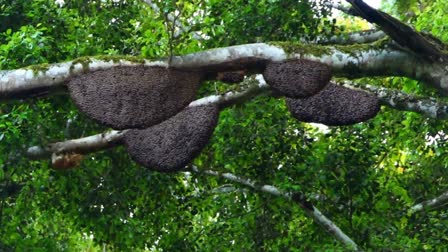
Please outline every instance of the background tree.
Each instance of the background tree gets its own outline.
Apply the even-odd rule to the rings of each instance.
[[[443,192],[447,186],[444,176],[447,161],[446,113],[446,46],[447,38],[443,1],[414,1],[410,6],[390,4],[390,10],[419,30],[431,33],[418,33],[384,13],[378,13],[363,6],[361,1],[350,1],[351,7],[337,7],[375,23],[381,31],[348,33],[353,28],[339,25],[329,17],[328,1],[69,1],[63,3],[37,0],[10,3],[0,0],[0,96],[2,100],[0,127],[0,245],[3,250],[43,249],[48,250],[199,250],[204,251],[229,250],[345,250],[347,245],[356,250],[435,250],[443,248],[447,236]],[[94,58],[99,62],[110,62],[117,66],[122,58],[134,66],[141,64],[141,58],[166,58],[172,66],[188,65],[188,56],[206,66],[211,59],[225,67],[225,60],[197,52],[212,48],[240,45],[241,50],[252,52],[247,42],[290,41],[262,45],[261,57],[309,58],[329,64],[338,83],[367,90],[377,95],[383,105],[380,113],[373,119],[353,126],[331,127],[323,131],[291,117],[284,102],[248,73],[245,82],[231,85],[211,80],[201,86],[197,96],[214,98],[228,107],[220,112],[218,125],[209,144],[184,172],[165,174],[145,169],[131,161],[123,146],[113,146],[115,141],[106,142],[84,158],[76,169],[62,171],[50,169],[52,163],[27,157],[39,149],[39,155],[32,158],[50,158],[52,152],[63,152],[70,139],[82,139],[108,130],[78,111],[58,81],[44,81],[52,66],[46,64],[71,60],[80,72],[92,69],[91,58],[78,58],[83,56],[110,55]],[[325,223],[318,216],[318,209],[335,223],[330,232],[315,223]],[[28,66],[32,79],[21,78],[27,71],[5,71]],[[107,131],[106,136],[120,138],[120,131]],[[66,78],[78,73],[68,65]],[[231,60],[240,60],[245,55],[233,55]],[[356,82],[344,82],[342,78],[357,79]],[[226,52],[227,47],[211,52]],[[420,37],[430,44],[421,44]],[[28,85],[37,79],[36,86]],[[439,196],[435,201],[424,201]]]

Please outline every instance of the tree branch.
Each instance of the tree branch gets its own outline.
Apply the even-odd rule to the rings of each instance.
[[[424,116],[431,118],[442,120],[448,119],[448,103],[438,102],[432,98],[419,97],[402,92],[397,90],[393,90],[386,88],[374,86],[366,84],[361,84],[349,81],[345,81],[338,84],[349,88],[360,89],[374,93],[380,100],[381,104],[397,110],[416,112]]]
[[[356,44],[371,43],[385,38],[387,36],[386,35],[383,31],[379,30],[367,30],[365,31],[355,32],[344,34],[339,35],[335,35],[329,38],[319,37],[316,39],[316,43],[319,44],[326,45],[330,44],[347,45]]]
[[[447,55],[443,53],[444,45],[438,40],[434,38],[425,36],[422,34],[416,31],[411,27],[403,23],[397,19],[384,12],[376,10],[365,3],[361,0],[346,0],[352,5],[351,12],[353,12],[370,22],[376,24],[389,36],[400,45],[408,48],[412,51],[431,60],[437,60],[441,59],[444,60],[448,59]]]
[[[192,172],[206,175],[211,176],[220,177],[231,181],[251,188],[255,190],[284,198],[287,200],[292,201],[298,204],[305,212],[305,213],[311,217],[329,233],[346,246],[350,249],[356,251],[362,251],[362,249],[349,237],[333,222],[329,219],[323,214],[317,208],[307,201],[305,195],[300,193],[284,192],[274,186],[270,185],[259,185],[251,180],[240,177],[235,175],[231,173],[220,173],[215,171],[209,170],[200,170],[196,167],[192,166],[191,170]]]
[[[110,131],[86,137],[48,144],[48,145],[43,147],[35,146],[28,148],[26,155],[31,159],[36,159],[34,160],[49,158],[54,153],[73,153],[86,154],[102,150],[113,147],[121,143],[122,138],[126,130],[119,131],[115,130]]]
[[[439,196],[433,199],[422,202],[410,208],[409,213],[412,214],[422,211],[429,211],[442,206],[448,204],[448,191],[446,192],[445,192]]]
[[[307,59],[321,62],[330,65],[336,77],[345,77],[354,78],[370,76],[403,76],[426,82],[448,94],[448,69],[441,62],[433,63],[422,62],[420,58],[406,52],[391,48],[385,43],[363,44],[354,48],[350,46],[326,46],[284,42],[271,44],[260,43],[235,46],[213,49],[181,56],[172,57],[171,67],[187,70],[201,71],[208,73],[237,70],[247,70],[252,73],[261,73],[264,69],[266,63],[270,61],[280,61],[288,59]],[[167,60],[152,61],[136,57],[122,56],[103,56],[101,57],[86,57],[67,62],[48,65],[41,65],[15,70],[6,70],[0,71],[0,100],[11,99],[32,95],[37,91],[45,90],[49,92],[55,88],[63,86],[70,78],[88,72],[120,66],[151,66],[168,67]]]
[[[335,3],[325,3],[326,6],[340,11],[348,15],[355,16],[359,16],[359,14],[351,8],[349,7],[347,7],[341,4]]]
[[[16,70],[0,70],[0,100],[21,98],[30,96],[34,96],[38,93],[46,94],[64,85],[66,81],[75,76],[88,72],[111,68],[117,66],[140,66],[138,65],[167,67],[167,63],[163,61],[153,61],[153,62],[135,57],[125,56],[120,58],[114,57],[84,57],[68,62],[52,64],[45,64],[33,66]]]

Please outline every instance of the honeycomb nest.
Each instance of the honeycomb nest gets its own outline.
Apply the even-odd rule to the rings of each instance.
[[[104,125],[115,129],[144,128],[157,124],[173,116],[183,109],[193,100],[202,80],[202,74],[198,72],[188,72],[160,67],[130,66],[121,66],[88,73],[73,78],[67,84],[70,95],[80,110],[93,119]]]
[[[337,126],[350,125],[365,121],[374,117],[378,113],[380,106],[378,98],[371,94],[364,91],[350,89],[331,83],[325,87],[322,91],[313,96],[307,98],[299,99],[286,98],[288,108],[294,117],[300,121],[307,122],[321,123],[330,126]]]
[[[291,60],[280,62],[271,62],[267,65],[263,75],[267,83],[275,90],[280,92],[287,97],[296,98],[303,98],[311,96],[322,90],[327,85],[331,78],[331,69],[328,65],[318,62],[301,59],[298,60]]]
[[[218,119],[219,110],[217,105],[212,105],[189,107],[173,117],[159,124],[143,130],[133,129],[126,132],[124,136],[124,143],[127,150],[133,160],[138,163],[150,169],[162,172],[169,172],[178,171],[182,169],[192,160],[198,155],[208,142],[216,126]]]

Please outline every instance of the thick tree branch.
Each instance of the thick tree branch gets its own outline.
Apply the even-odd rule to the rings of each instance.
[[[36,160],[50,158],[52,154],[65,153],[75,153],[84,154],[91,153],[110,148],[120,144],[126,130],[119,131],[115,130],[110,131],[82,138],[53,143],[46,146],[35,146],[28,148],[27,153],[28,158]],[[218,104],[221,109],[250,99],[263,93],[269,93],[269,87],[261,76],[254,77],[248,78],[242,82],[250,86],[242,92],[230,92],[220,95],[213,95],[202,98],[192,102],[189,106],[197,106],[209,104]]]
[[[288,59],[308,59],[325,63],[331,66],[336,77],[347,77],[354,78],[370,76],[403,76],[426,82],[448,93],[448,70],[444,64],[439,62],[435,63],[424,62],[414,55],[390,47],[385,43],[364,44],[355,46],[326,46],[284,42],[284,43],[267,44],[263,43],[250,44],[214,49],[181,56],[172,57],[171,67],[176,68],[213,73],[232,70],[247,70],[253,73],[261,73],[268,61],[280,61]],[[104,57],[82,58],[68,62],[7,71],[0,71],[0,100],[11,99],[28,96],[43,90],[49,91],[53,88],[64,86],[69,79],[82,73],[120,66],[153,66],[168,67],[167,60],[152,61],[134,57],[124,56]]]
[[[296,203],[311,217],[328,232],[332,235],[339,241],[352,250],[357,251],[362,251],[362,249],[349,237],[333,222],[329,219],[323,214],[314,206],[308,201],[306,199],[305,195],[300,193],[284,192],[274,186],[270,185],[260,185],[251,180],[240,177],[235,175],[231,173],[222,173],[210,170],[200,170],[196,167],[192,165],[191,171],[196,173],[223,178],[231,181],[251,188],[255,190],[284,198],[288,200]]]
[[[428,37],[416,31],[412,28],[386,13],[376,10],[365,3],[361,0],[346,0],[352,5],[351,12],[357,13],[360,16],[372,23],[376,24],[388,35],[395,41],[402,46],[409,48],[412,51],[420,55],[428,58],[434,60],[440,59],[444,60],[448,59],[447,55],[443,53],[444,46],[438,40],[431,37]]]
[[[59,88],[68,80],[74,76],[87,72],[111,68],[117,66],[136,66],[140,65],[153,66],[160,66],[167,67],[167,63],[163,61],[151,61],[140,59],[136,57],[126,57],[124,56],[120,58],[112,57],[86,57],[67,62],[52,64],[46,64],[24,68],[16,70],[4,70],[0,71],[0,100],[9,99],[21,98],[29,96],[35,96],[36,92],[46,94],[46,92]]]
[[[429,211],[434,209],[445,205],[448,204],[448,191],[446,192],[445,192],[439,196],[433,199],[422,202],[410,208],[409,213],[412,214],[422,211]]]

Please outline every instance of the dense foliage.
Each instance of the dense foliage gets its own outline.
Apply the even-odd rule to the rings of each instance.
[[[0,250],[75,250],[98,251],[105,248],[111,250],[198,251],[285,251],[344,250],[343,246],[309,218],[298,206],[279,198],[254,191],[236,183],[193,173],[163,174],[146,170],[133,163],[121,147],[93,154],[87,157],[77,169],[66,171],[53,171],[47,161],[30,161],[24,155],[26,147],[99,133],[105,130],[78,112],[65,94],[42,99],[11,101],[0,105]],[[410,215],[407,211],[412,205],[438,195],[448,187],[444,174],[448,165],[446,123],[408,112],[401,112],[384,108],[377,117],[367,122],[345,127],[333,127],[323,131],[308,124],[298,122],[290,116],[283,99],[261,96],[248,103],[231,107],[221,112],[219,123],[211,142],[194,162],[199,168],[230,172],[263,184],[271,184],[287,191],[304,193],[323,212],[360,245],[371,250],[439,250],[448,242],[448,222],[446,209]],[[348,28],[336,27],[322,1],[239,0],[235,1],[153,1],[160,7],[157,12],[141,1],[67,1],[63,3],[45,0],[23,1],[0,0],[0,70],[13,69],[35,64],[59,62],[87,55],[110,54],[140,55],[150,58],[167,57],[173,54],[183,54],[209,48],[260,41],[287,40],[312,40],[318,35],[330,35]],[[410,7],[414,16],[409,19],[418,29],[428,31],[446,42],[448,37],[443,9],[445,4],[441,1],[415,1]],[[435,96],[434,92],[411,80],[393,77],[367,80],[371,83],[415,93]],[[206,95],[238,87],[209,82],[199,93]],[[206,39],[199,40],[188,31],[177,36],[169,13],[188,29]],[[406,19],[404,6],[395,10]]]

